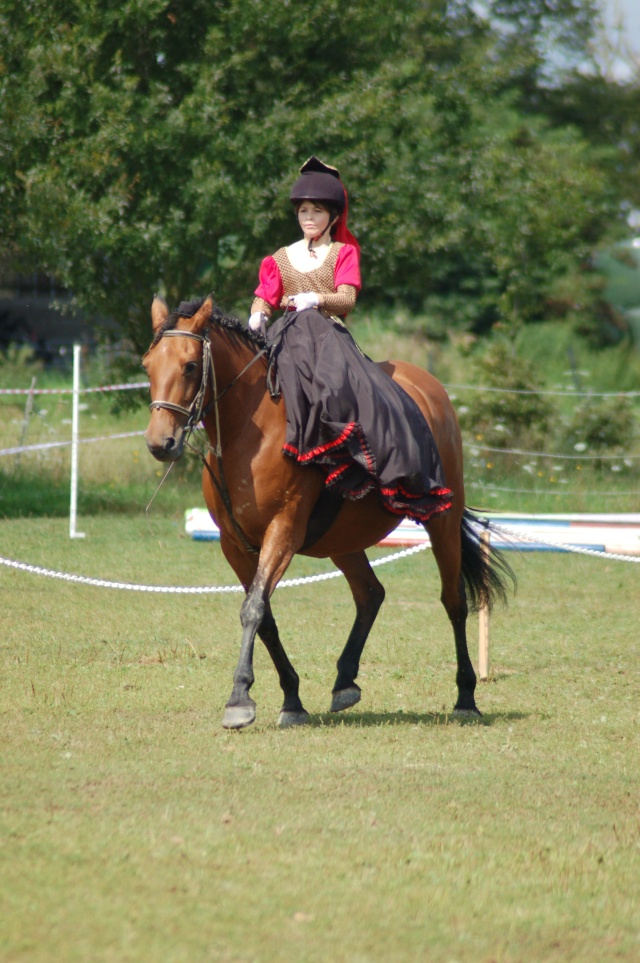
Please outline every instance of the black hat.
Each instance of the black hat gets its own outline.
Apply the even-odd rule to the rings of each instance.
[[[290,194],[290,199],[293,204],[306,200],[314,200],[329,205],[341,213],[345,207],[345,190],[339,178],[339,173],[336,168],[326,165],[313,155],[300,169],[300,176],[293,185]]]

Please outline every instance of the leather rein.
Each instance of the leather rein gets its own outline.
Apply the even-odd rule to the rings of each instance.
[[[186,433],[185,446],[200,457],[224,505],[235,532],[246,551],[253,554],[259,553],[259,548],[250,543],[233,513],[229,490],[226,482],[223,465],[218,402],[238,381],[247,370],[261,357],[266,354],[266,349],[261,349],[251,360],[229,383],[222,391],[218,394],[215,367],[213,362],[212,347],[208,330],[203,334],[169,328],[161,337],[184,337],[202,343],[202,376],[198,392],[189,407],[162,400],[152,401],[149,406],[150,410],[163,408],[184,415],[187,419],[184,429]],[[216,478],[203,452],[189,444],[191,433],[214,408],[217,443],[214,447],[208,444],[207,451],[213,453],[216,459],[220,480]],[[213,397],[205,407],[205,402],[210,384]]]

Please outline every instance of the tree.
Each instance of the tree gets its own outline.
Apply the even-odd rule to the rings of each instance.
[[[342,168],[349,188],[354,225],[363,244],[365,285],[369,299],[399,300],[430,312],[434,327],[456,324],[482,330],[499,317],[539,317],[554,277],[576,264],[616,212],[617,198],[605,187],[601,157],[576,130],[552,124],[530,107],[544,58],[538,47],[559,23],[583,44],[588,31],[592,0],[500,0],[482,19],[468,0],[407,0],[403,3],[317,1],[312,8],[273,0],[193,0],[187,5],[168,0],[1,0],[0,26],[4,39],[0,59],[0,170],[5,186],[1,231],[5,255],[57,275],[87,312],[114,315],[142,349],[147,341],[148,303],[159,288],[171,301],[213,289],[225,309],[247,310],[261,256],[292,237],[287,190],[296,167],[313,152]]]

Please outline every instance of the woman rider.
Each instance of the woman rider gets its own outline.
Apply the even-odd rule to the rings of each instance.
[[[344,318],[353,308],[360,285],[359,246],[347,228],[347,195],[337,170],[312,157],[303,167],[290,193],[303,238],[263,260],[249,322],[251,330],[263,328],[279,308],[285,313],[272,324],[267,334],[271,347],[271,371],[277,371],[277,389],[284,397],[287,419],[286,438],[283,452],[303,465],[314,465],[324,471],[326,488],[354,500],[376,489],[386,510],[422,523],[450,508],[452,493],[445,487],[438,451],[426,421],[412,398],[361,351],[345,327]]]

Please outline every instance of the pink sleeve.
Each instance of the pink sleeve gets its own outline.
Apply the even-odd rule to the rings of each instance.
[[[261,298],[276,309],[280,304],[283,293],[283,286],[280,271],[275,260],[272,256],[268,256],[261,263],[259,274],[259,284],[255,292],[255,296]]]
[[[334,282],[336,290],[340,284],[346,284],[354,286],[359,291],[361,287],[361,282],[359,258],[359,253],[353,245],[349,244],[345,244],[338,253],[334,275]]]

